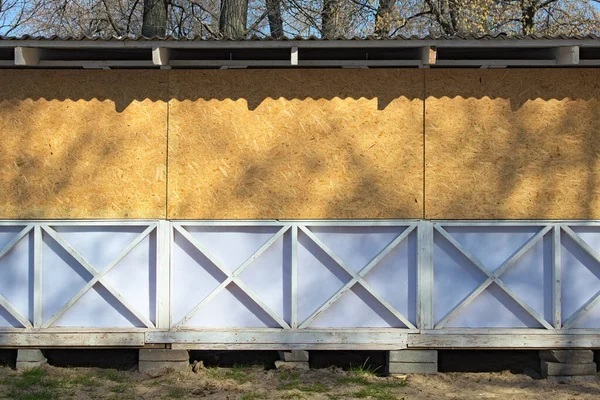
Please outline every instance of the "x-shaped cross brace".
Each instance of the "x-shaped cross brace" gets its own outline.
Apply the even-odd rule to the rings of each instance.
[[[491,272],[475,257],[467,250],[455,239],[439,224],[434,224],[435,230],[438,232],[447,240],[487,277],[481,284],[456,306],[451,310],[436,324],[434,329],[440,329],[444,327],[452,317],[462,308],[467,305],[493,283],[499,287],[511,298],[546,329],[555,329],[543,317],[519,298],[500,278],[503,273],[516,262],[552,229],[552,226],[547,226],[533,236],[514,253],[502,264],[495,271]]]
[[[48,226],[42,226],[42,229],[62,247],[85,269],[92,275],[92,279],[73,297],[64,305],[49,319],[42,325],[42,328],[48,328],[54,323],[72,306],[96,284],[102,285],[111,295],[148,328],[155,328],[154,324],[147,318],[135,310],[124,298],[117,290],[104,279],[107,273],[111,270],[131,251],[156,228],[156,224],[152,224],[147,228],[126,247],[120,253],[103,271],[98,271],[76,250],[67,242],[66,242],[58,232]]]
[[[227,269],[218,259],[211,255],[210,251],[200,243],[186,230],[178,225],[174,225],[175,229],[225,275],[226,279],[222,282],[186,315],[184,318],[174,325],[174,329],[178,329],[182,327],[196,315],[200,308],[211,300],[231,283],[234,283],[240,289],[278,324],[283,328],[290,329],[289,324],[275,312],[265,303],[244,283],[240,280],[239,275],[255,260],[262,254],[286,232],[291,228],[291,225],[287,225],[282,228],[236,269],[230,274]]]
[[[384,258],[415,229],[415,224],[409,226],[377,255],[362,269],[357,274],[346,265],[344,261],[340,258],[330,249],[312,232],[307,228],[303,226],[298,227],[334,261],[347,273],[353,278],[348,282],[302,323],[298,328],[306,328],[322,313],[326,310],[339,298],[356,284],[359,284],[385,308],[399,320],[408,328],[413,329],[417,329],[410,321],[399,312],[387,301],[383,298],[365,281],[364,277]]]
[[[600,300],[600,290],[596,293],[569,318],[562,325],[563,329],[567,329],[572,328],[575,323],[588,311],[594,307]],[[570,228],[565,225],[560,225],[561,229],[582,249],[587,253],[600,265],[600,255],[583,240]],[[556,244],[560,246],[560,243]]]

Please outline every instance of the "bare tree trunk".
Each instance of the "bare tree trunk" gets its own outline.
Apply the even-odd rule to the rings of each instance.
[[[322,37],[325,38],[333,38],[337,36],[338,32],[338,22],[340,7],[339,0],[324,0],[323,7],[321,14],[322,25],[321,29]]]
[[[427,5],[429,6],[432,14],[446,35],[454,35],[459,32],[458,23],[458,6],[455,1],[449,0],[426,0]]]
[[[248,6],[248,0],[221,0],[221,5],[219,25],[220,33],[225,37],[234,39],[238,39],[244,37],[246,33]]]
[[[532,34],[534,30],[535,15],[537,11],[537,0],[521,0],[522,25],[522,34],[527,35]]]
[[[155,36],[164,37],[166,33],[167,23],[168,0],[144,0],[143,16],[142,35],[147,37],[151,37]]]
[[[392,23],[393,14],[396,0],[380,0],[378,6],[376,17],[375,29],[374,30],[374,35],[380,37],[387,37],[389,33]]]
[[[280,0],[266,0],[267,12],[271,37],[278,38],[283,36],[283,22],[281,14],[281,5]]]

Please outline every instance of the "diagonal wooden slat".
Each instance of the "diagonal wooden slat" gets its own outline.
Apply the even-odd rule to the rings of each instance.
[[[224,274],[229,277],[229,273],[226,267],[216,257],[212,255],[210,251],[190,234],[186,229],[181,226],[175,225],[174,227],[176,231],[180,234],[194,247],[199,251],[214,265]]]
[[[204,298],[187,314],[183,317],[180,321],[173,325],[173,329],[181,328],[194,317],[197,313],[204,305],[210,301],[222,290],[233,281],[233,278],[227,277],[224,281],[219,284],[215,289]]]
[[[542,239],[549,231],[553,229],[553,225],[548,225],[538,232],[533,236],[529,239],[521,246],[502,264],[493,272],[494,276],[498,277],[504,273],[508,269],[514,265],[517,261]]]
[[[392,314],[399,320],[409,329],[417,329],[403,314],[396,310],[394,306],[382,297],[375,291],[373,287],[368,284],[362,277],[359,281],[359,284],[362,285],[365,290],[372,296]]]
[[[496,283],[501,289],[532,317],[545,328],[553,330],[555,328],[550,324],[538,313],[523,301],[511,290],[504,283],[499,277],[526,253],[554,227],[550,226],[546,226],[529,239],[506,260],[502,265],[492,272],[488,271],[482,263],[467,250],[440,225],[436,224],[435,229],[483,273],[487,276],[486,280],[463,300],[452,309],[435,325],[435,329],[442,329],[456,312],[469,304],[492,283]]]
[[[442,329],[457,312],[464,307],[469,304],[491,284],[495,281],[488,277],[483,283],[470,292],[467,296],[448,312],[445,316],[441,318],[439,322],[435,324],[434,329]]]
[[[16,310],[4,296],[0,294],[0,305],[14,318],[25,328],[30,329],[34,328],[29,320],[21,315],[18,310]]]
[[[228,272],[224,265],[215,257],[211,255],[209,250],[201,244],[181,226],[175,225],[175,229],[185,237],[188,241],[228,277],[177,323],[173,327],[180,328],[193,318],[202,307],[211,300],[230,283],[234,281],[249,265],[261,255],[282,236],[291,228],[291,225],[286,225],[283,227],[268,240],[254,253],[237,268],[231,273]],[[265,309],[260,304],[266,305],[260,299],[257,303],[265,312],[273,317],[271,314],[276,314],[269,308]],[[235,283],[254,301],[256,302],[253,297],[257,297],[256,295],[247,293],[237,282]],[[281,317],[274,318],[276,322],[282,321],[289,329],[289,326]]]
[[[409,226],[381,251],[357,274],[351,269],[324,243],[311,231],[303,225],[298,227],[336,263],[353,278],[335,293],[322,305],[305,320],[300,324],[299,328],[306,328],[321,314],[326,310],[345,293],[353,287],[358,282],[378,301],[395,316],[407,327],[414,329],[414,325],[379,295],[373,289],[363,278],[374,267],[405,239],[416,227],[414,224]]]
[[[552,330],[555,328],[545,320],[543,316],[538,313],[532,308],[520,299],[515,292],[508,288],[506,284],[499,279],[495,279],[494,282],[510,297],[522,308],[528,313],[544,327],[547,329]]]
[[[391,242],[374,257],[364,268],[359,271],[358,276],[363,277],[367,275],[371,270],[373,268],[377,265],[391,252],[412,233],[415,229],[417,225],[410,225],[402,232]]]
[[[352,279],[344,285],[335,293],[323,304],[315,311],[305,320],[300,324],[298,328],[303,329],[308,327],[313,321],[333,304],[337,300],[359,281],[356,279]]]
[[[569,227],[566,225],[561,225],[562,230],[582,249],[587,253],[600,265],[600,254],[597,252],[582,239]]]
[[[291,225],[285,225],[266,242],[253,254],[236,269],[232,272],[231,276],[236,277],[240,275],[247,267],[259,257],[268,249],[282,236],[291,228]]]
[[[257,296],[255,292],[238,278],[237,277],[232,280],[245,294],[263,310],[276,322],[284,329],[290,329],[289,324],[265,303]]]
[[[47,328],[51,326],[97,283],[104,285],[101,281],[102,277],[104,276],[113,268],[157,227],[154,223],[148,227],[127,246],[119,254],[112,262],[108,264],[104,271],[93,274],[92,279],[86,283],[86,285],[66,303],[53,315],[43,324],[42,328]],[[140,321],[145,323],[142,319]]]
[[[434,226],[435,230],[439,233],[475,266],[489,278],[494,280],[494,275],[474,256],[446,231],[441,225],[435,224]]]
[[[600,290],[595,294],[563,323],[563,329],[569,329],[573,327],[573,326],[580,318],[597,304],[600,302]]]
[[[16,244],[27,235],[28,235],[30,231],[35,227],[31,224],[24,227],[9,243],[0,250],[0,258],[4,257],[7,253],[11,251]]]
[[[89,273],[94,277],[99,273],[84,257],[65,240],[62,237],[58,232],[49,226],[45,225],[42,225],[42,229],[51,237],[65,250]]]

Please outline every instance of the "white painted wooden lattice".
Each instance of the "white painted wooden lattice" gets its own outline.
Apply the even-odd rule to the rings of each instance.
[[[320,224],[283,223],[277,224],[227,224],[192,222],[174,224],[171,290],[172,320],[174,328],[280,328],[284,329],[382,327],[416,328],[416,224],[376,224],[370,225],[348,223]]]
[[[236,329],[275,328],[283,330],[396,329],[414,331],[418,329],[438,331],[523,329],[545,331],[600,330],[600,222],[485,221],[113,221],[0,221],[0,331],[86,328],[103,330],[111,328],[153,330]]]
[[[0,226],[0,312],[0,327],[38,329],[65,327],[134,328],[152,328],[156,326],[156,279],[157,223],[80,223],[50,222]]]

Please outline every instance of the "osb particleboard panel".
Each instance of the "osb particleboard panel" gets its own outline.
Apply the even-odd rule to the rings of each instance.
[[[156,218],[165,216],[166,202],[166,167],[167,75],[159,71],[100,71],[0,70],[0,131],[2,135],[0,146],[0,219],[21,218],[59,219],[76,218]]]
[[[168,217],[178,219],[234,219],[407,218],[422,218],[423,176],[423,72],[418,70],[339,70],[172,71],[170,85],[171,96],[169,124],[169,180]]]
[[[426,218],[474,219],[600,219],[600,71],[581,69],[510,69],[506,70],[427,70],[426,129]]]

